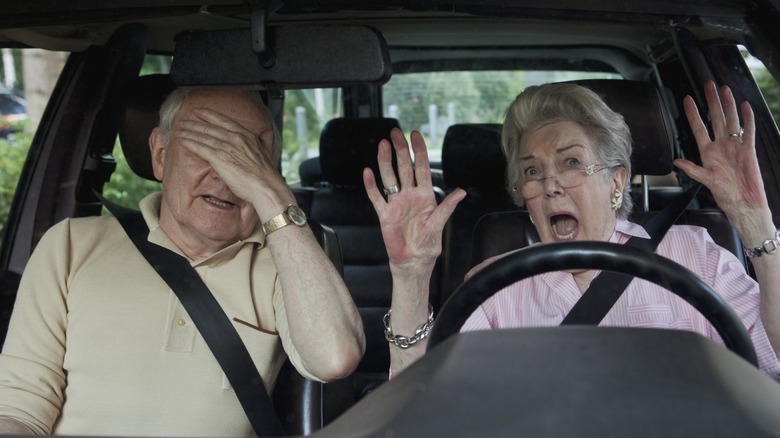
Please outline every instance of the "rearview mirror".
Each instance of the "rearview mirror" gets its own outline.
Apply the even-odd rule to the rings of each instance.
[[[391,65],[387,45],[382,35],[375,29],[365,26],[329,26],[289,25],[269,29],[269,46],[274,56],[272,63],[269,67],[264,67],[253,50],[249,28],[232,30],[195,32],[186,34],[177,42],[171,68],[172,79],[178,86],[235,86],[261,88],[276,86],[280,88],[314,88],[343,86],[353,84],[383,84],[391,77]]]

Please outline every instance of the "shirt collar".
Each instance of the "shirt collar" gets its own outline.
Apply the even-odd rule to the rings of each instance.
[[[170,250],[186,258],[186,256],[159,226],[159,215],[162,199],[162,192],[155,192],[148,195],[139,202],[139,206],[142,214],[147,225],[150,230],[148,240],[153,243]],[[257,251],[265,247],[265,236],[259,224],[252,233],[246,239],[240,240],[233,244],[203,259],[194,261],[188,258],[193,266],[204,265],[202,264],[212,265],[228,259],[232,259],[246,244],[250,244],[254,246]]]
[[[634,236],[642,238],[649,239],[650,237],[649,233],[640,225],[629,221],[625,219],[618,219],[616,225],[615,231],[610,239],[610,242],[615,243],[625,243],[629,238]]]

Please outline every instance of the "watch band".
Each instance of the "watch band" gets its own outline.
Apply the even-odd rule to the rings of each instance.
[[[305,213],[297,206],[293,204],[289,204],[284,211],[266,222],[262,224],[263,231],[266,236],[272,232],[291,224],[294,224],[300,226],[304,226],[307,221]]]
[[[267,235],[291,223],[288,217],[286,210],[264,223],[262,227],[264,234]]]
[[[777,229],[772,239],[768,239],[763,242],[761,246],[750,248],[743,247],[744,252],[747,258],[761,257],[764,254],[770,255],[776,253],[780,247],[780,229]]]

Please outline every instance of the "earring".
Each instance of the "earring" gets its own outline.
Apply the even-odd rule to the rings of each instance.
[[[617,189],[614,190],[611,202],[611,207],[613,211],[617,211],[622,206],[623,200],[623,195],[622,191],[621,191]]]

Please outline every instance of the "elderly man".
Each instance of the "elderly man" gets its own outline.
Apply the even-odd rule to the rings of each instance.
[[[254,433],[222,370],[175,295],[138,252],[113,216],[65,220],[52,228],[39,243],[24,274],[0,363],[0,424],[5,432],[72,435],[245,436]],[[175,90],[162,106],[160,123],[149,139],[155,176],[162,181],[162,192],[148,196],[139,204],[150,231],[148,240],[186,257],[210,289],[243,340],[268,389],[272,388],[286,354],[305,377],[325,381],[345,377],[354,370],[364,351],[362,323],[347,288],[303,220],[292,221],[289,213],[296,213],[295,198],[276,169],[280,154],[280,139],[264,104],[254,93],[237,90]]]

